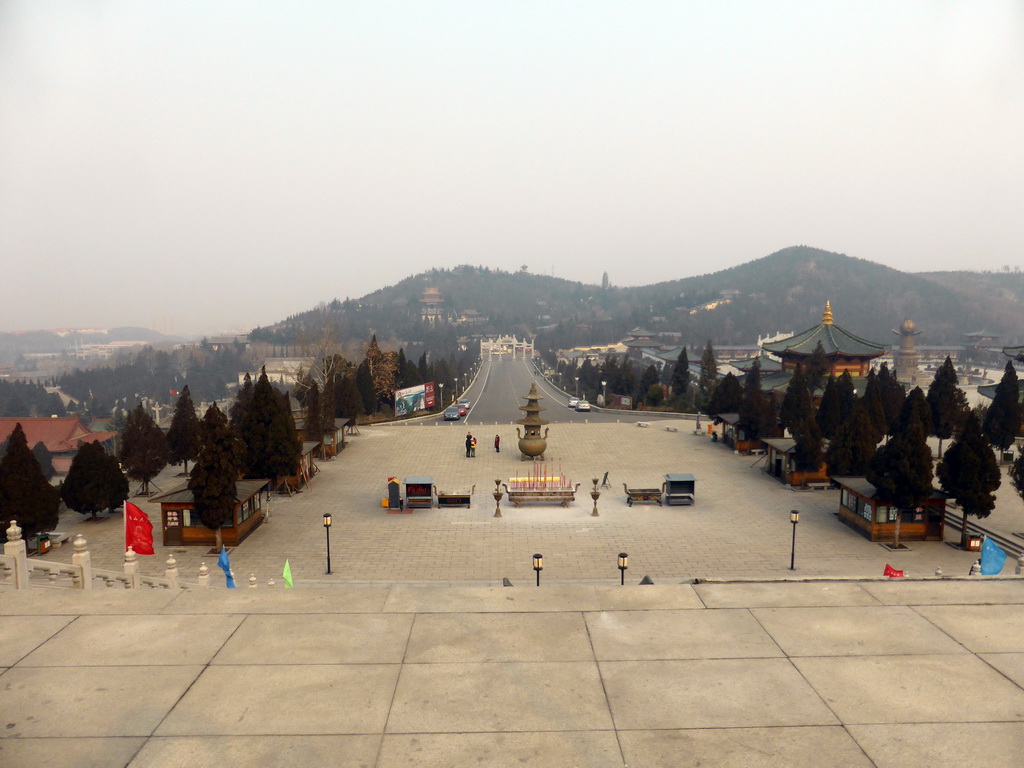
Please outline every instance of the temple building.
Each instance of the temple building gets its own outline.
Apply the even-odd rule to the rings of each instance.
[[[827,301],[821,324],[785,339],[762,344],[763,351],[776,355],[781,361],[783,372],[792,372],[805,363],[820,342],[830,365],[830,374],[837,376],[848,371],[853,377],[865,377],[869,372],[872,360],[884,354],[889,348],[885,345],[870,341],[851,333],[834,323],[830,303]]]
[[[444,300],[439,290],[435,287],[428,287],[423,292],[420,299],[421,307],[421,319],[432,324],[444,318]]]

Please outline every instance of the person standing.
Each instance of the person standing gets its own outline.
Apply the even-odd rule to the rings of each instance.
[[[500,435],[496,434],[494,440],[494,448],[496,452],[500,452]]]
[[[473,440],[471,433],[467,433],[465,441],[465,445],[466,455],[467,458],[471,456],[471,452]]]
[[[475,437],[471,437],[470,449],[470,453],[471,457],[476,457],[476,452],[477,440]]]

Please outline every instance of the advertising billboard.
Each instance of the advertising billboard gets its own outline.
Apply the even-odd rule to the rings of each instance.
[[[395,400],[395,416],[404,416],[417,411],[431,410],[436,404],[436,392],[434,382],[428,382],[424,384],[397,390],[394,394]]]

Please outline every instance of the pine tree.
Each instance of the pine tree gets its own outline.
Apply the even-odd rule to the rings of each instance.
[[[619,384],[622,392],[627,393],[634,397],[633,404],[633,408],[637,407],[635,396],[637,386],[635,370],[632,362],[627,356],[622,358],[622,363],[620,367]]]
[[[319,442],[323,437],[323,418],[320,388],[315,381],[309,381],[303,397],[304,432],[305,440]]]
[[[839,382],[834,376],[830,376],[827,382],[817,411],[816,420],[823,437],[830,439],[834,437],[845,415],[849,415],[850,411],[843,411],[840,402],[841,394]]]
[[[342,379],[340,384],[339,391],[337,411],[341,416],[355,420],[364,414],[362,398],[357,387],[355,375],[350,373],[345,375]]]
[[[982,431],[980,421],[974,413],[970,413],[966,418],[963,428],[938,465],[937,472],[943,491],[955,498],[964,516],[964,524],[961,530],[962,547],[966,547],[966,519],[968,515],[980,518],[987,517],[994,508],[996,499],[994,493],[1001,483],[1001,473],[993,451]],[[1010,473],[1012,480],[1019,493],[1024,484],[1019,484],[1018,480],[1024,481],[1024,465],[1019,457],[1012,467]]]
[[[871,370],[868,375],[864,393],[861,401],[877,437],[874,442],[877,443],[888,431],[888,423],[883,402],[883,393],[875,372]]]
[[[80,447],[72,461],[68,474],[61,487],[61,498],[69,508],[81,514],[95,518],[100,510],[115,508],[129,497],[129,485],[115,457],[108,455],[100,443],[85,443]]]
[[[822,436],[816,420],[809,412],[804,418],[796,422],[790,429],[795,441],[794,450],[795,467],[797,471],[806,472],[816,472],[821,466],[823,458],[822,448],[823,444]]]
[[[714,352],[711,341],[709,338],[703,351],[700,363],[700,371],[698,383],[699,392],[702,404],[707,402],[718,383],[718,370]]]
[[[1011,361],[1007,361],[1002,378],[996,388],[993,399],[986,412],[983,430],[991,444],[1004,451],[1012,445],[1021,425],[1021,411],[1019,399],[1020,394],[1017,375]]]
[[[817,391],[822,382],[829,374],[831,370],[831,364],[825,352],[821,341],[819,340],[811,354],[806,360],[805,369],[806,380],[808,389],[812,394]]]
[[[755,360],[753,364],[746,374],[743,391],[743,398],[739,407],[737,426],[742,428],[748,441],[758,441],[765,433],[765,427],[767,419],[767,408],[766,397],[761,387],[761,372],[759,360]]]
[[[244,377],[242,386],[237,393],[235,401],[230,408],[229,415],[229,425],[239,433],[243,421],[252,401],[253,393],[253,383],[250,375],[247,371]]]
[[[855,403],[857,399],[854,383],[849,371],[845,371],[836,379],[836,385],[840,407],[839,410],[843,418],[852,412]]]
[[[149,492],[148,482],[158,474],[169,462],[169,450],[164,434],[145,410],[140,402],[128,415],[122,440],[120,457],[121,463],[130,479],[140,481],[142,485],[141,493],[146,496]]]
[[[680,353],[673,368],[670,383],[673,395],[680,407],[684,407],[689,391],[689,386],[691,377],[687,352],[685,345],[681,349]]]
[[[743,389],[738,379],[729,371],[713,390],[709,399],[706,404],[705,409],[709,415],[716,416],[727,413],[738,413],[743,397]]]
[[[431,380],[431,375],[428,364],[426,352],[423,352],[420,357],[418,363],[418,369],[421,382],[427,382]]]
[[[6,521],[15,520],[21,528],[25,539],[31,538],[40,532],[50,531],[56,527],[58,520],[59,492],[47,482],[34,455],[28,446],[25,434],[19,421],[8,438],[6,452],[0,462],[0,519]]]
[[[939,455],[942,456],[942,441],[951,437],[963,421],[966,399],[963,391],[958,388],[958,376],[949,356],[938,370],[927,392],[927,400],[931,414],[931,433],[939,439]]]
[[[357,368],[355,377],[355,381],[362,403],[362,412],[372,415],[377,412],[377,400],[374,388],[373,381],[368,363],[364,360]],[[446,383],[450,384],[450,377],[447,376],[441,379],[442,383]]]
[[[866,478],[877,489],[880,496],[899,510],[916,506],[932,494],[932,454],[926,442],[926,431],[918,418],[907,418],[905,429],[894,434],[886,445],[879,449],[871,461]]]
[[[32,452],[35,457],[46,480],[50,482],[55,472],[52,462],[52,454],[46,446],[44,442],[40,441],[32,448]]]
[[[297,471],[301,449],[289,407],[269,382],[264,368],[253,388],[253,398],[241,430],[241,435],[246,448],[246,476],[250,478],[262,478],[275,479],[292,475]]]
[[[779,411],[780,420],[785,428],[789,429],[791,434],[795,435],[795,429],[796,425],[813,416],[813,406],[802,367],[798,367],[791,379],[788,386]]]
[[[924,394],[919,387],[915,387],[905,399],[900,410],[890,423],[888,435],[892,436],[900,432],[906,432],[911,421],[919,425],[923,434],[928,435],[931,429],[931,412]]]
[[[887,363],[883,363],[879,369],[877,379],[880,391],[883,410],[887,427],[887,432],[891,433],[891,426],[893,421],[902,410],[906,396],[905,390],[896,378],[895,374],[890,371]],[[931,429],[927,424],[925,429],[927,435]]]
[[[660,389],[658,369],[653,365],[649,365],[645,370],[641,377],[638,389],[640,397],[649,400],[649,395],[653,387],[658,387]]]
[[[329,374],[323,389],[320,394],[320,425],[321,435],[334,431],[336,414],[336,386],[334,374]]]
[[[192,491],[196,512],[205,526],[215,531],[217,551],[223,548],[221,529],[225,524],[233,521],[233,512],[237,497],[236,483],[245,461],[245,446],[230,426],[226,417],[214,404],[207,411],[200,425],[199,440],[199,451],[188,482],[188,487]]]
[[[188,474],[188,462],[195,459],[198,452],[198,438],[199,422],[191,396],[189,386],[185,385],[176,404],[170,427],[166,436],[171,464],[184,463],[183,471]]]
[[[866,474],[876,450],[878,439],[875,428],[865,408],[863,401],[859,401],[854,407],[848,418],[841,423],[825,454],[825,458],[830,476],[862,476]]]

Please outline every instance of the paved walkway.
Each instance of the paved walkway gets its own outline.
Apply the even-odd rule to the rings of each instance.
[[[505,767],[562,768],[729,766],[928,768],[1020,766],[1024,738],[1024,580],[757,583],[641,586],[450,587],[405,585],[283,590],[103,591],[0,591],[0,762],[6,768],[71,768],[233,766]]]

